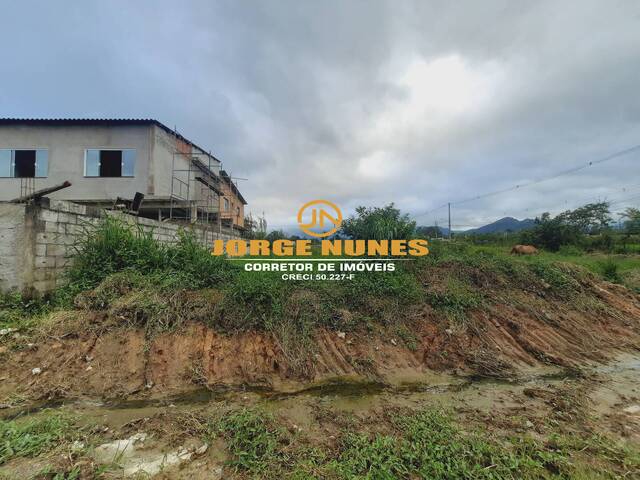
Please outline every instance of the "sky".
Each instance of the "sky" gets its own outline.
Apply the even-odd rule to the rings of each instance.
[[[0,1],[3,23],[0,34],[0,117],[156,118],[215,154],[238,181],[251,213],[265,213],[270,228],[293,226],[298,208],[305,202],[319,198],[337,203],[348,216],[358,205],[381,206],[392,202],[422,225],[447,222],[447,208],[433,209],[451,201],[454,230],[480,226],[505,216],[534,217],[546,211],[554,213],[592,201],[609,200],[615,212],[640,203],[640,150],[548,181],[475,200],[460,201],[545,178],[640,144],[640,3],[634,0],[500,1],[354,0],[182,1]]]

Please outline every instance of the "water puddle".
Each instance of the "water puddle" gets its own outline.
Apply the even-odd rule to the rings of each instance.
[[[183,409],[203,407],[218,402],[243,405],[261,405],[270,410],[285,408],[295,410],[297,403],[314,402],[329,403],[332,407],[351,411],[371,408],[389,401],[402,405],[418,404],[426,402],[433,403],[471,402],[475,406],[491,406],[492,401],[504,402],[510,393],[517,392],[531,386],[552,384],[583,377],[584,373],[576,370],[547,370],[530,371],[517,379],[501,379],[470,377],[461,377],[434,374],[428,382],[408,378],[405,382],[398,380],[393,384],[375,380],[369,381],[350,378],[336,378],[298,390],[280,391],[261,386],[249,386],[231,387],[223,385],[197,389],[160,398],[140,397],[99,401],[81,398],[38,402],[25,406],[10,408],[0,413],[0,418],[7,419],[33,414],[45,409],[64,409],[87,417],[98,418],[108,424],[123,424],[134,419],[151,416],[168,408]],[[613,375],[621,378],[637,380],[640,370],[640,356],[626,355],[614,362],[589,368],[586,372]]]

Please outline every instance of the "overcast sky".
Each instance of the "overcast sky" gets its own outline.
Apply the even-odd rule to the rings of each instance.
[[[0,117],[108,117],[155,118],[212,151],[234,176],[248,178],[239,185],[253,212],[265,212],[271,227],[295,224],[296,210],[305,202],[319,197],[334,201],[348,214],[357,205],[382,205],[392,201],[404,211],[417,215],[445,203],[524,183],[595,160],[640,143],[640,1],[522,1],[278,1],[0,1],[3,22],[0,37]],[[639,151],[558,179],[481,200],[453,205],[453,222],[457,229],[481,225],[507,215],[522,218],[548,211],[556,212],[598,199],[622,200],[639,197],[613,206],[614,211],[640,202],[640,155]],[[417,218],[422,225],[445,220],[446,208]]]

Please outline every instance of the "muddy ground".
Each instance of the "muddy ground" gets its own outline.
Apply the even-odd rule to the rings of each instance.
[[[496,434],[525,435],[543,439],[557,431],[578,435],[604,434],[632,446],[640,446],[640,355],[623,355],[608,364],[591,367],[577,378],[569,373],[553,375],[537,372],[516,382],[462,379],[454,376],[433,374],[430,383],[393,386],[376,383],[338,383],[299,393],[286,393],[262,390],[201,389],[161,399],[132,398],[108,401],[88,399],[19,405],[2,410],[4,419],[22,415],[35,415],[43,408],[67,413],[81,425],[92,426],[86,442],[96,446],[141,435],[147,436],[135,447],[129,446],[130,455],[120,456],[114,451],[110,453],[119,464],[101,473],[101,478],[121,478],[136,468],[183,451],[191,454],[173,465],[168,464],[155,474],[156,478],[179,479],[244,478],[250,476],[228,465],[229,454],[222,440],[207,444],[190,430],[187,420],[232,408],[256,408],[268,412],[302,444],[333,448],[345,427],[357,431],[379,430],[385,423],[389,412],[418,410],[425,407],[442,407],[455,413],[456,420],[470,429],[479,428]],[[74,454],[73,445],[65,445],[61,449],[37,458],[16,458],[0,466],[0,474],[8,478],[27,478],[51,464],[60,468],[80,465],[87,472],[95,472],[95,452]],[[573,460],[589,471],[591,459],[586,455]],[[629,471],[625,478],[636,478],[640,472]],[[597,458],[590,467],[599,469]],[[88,473],[86,478],[96,478]]]
[[[465,432],[480,431],[494,443],[515,445],[522,439],[535,442],[540,452],[526,459],[539,463],[546,474],[529,478],[640,478],[640,298],[625,288],[587,278],[579,284],[570,300],[542,282],[523,288],[506,287],[474,273],[474,283],[488,292],[483,308],[471,309],[462,323],[423,303],[405,311],[400,330],[397,323],[371,325],[366,329],[319,328],[313,336],[313,348],[302,365],[272,333],[252,331],[225,335],[203,322],[189,321],[163,334],[133,327],[128,319],[108,311],[85,309],[57,312],[31,332],[4,331],[0,343],[0,413],[9,436],[17,421],[62,413],[74,425],[44,450],[18,456],[10,446],[0,445],[0,479],[43,478],[59,480],[75,478],[119,478],[145,475],[160,478],[416,478],[394,474],[326,476],[340,459],[345,437],[357,431],[372,438],[393,433],[397,419],[428,409],[446,410]],[[278,455],[255,454],[268,459],[240,467],[232,440],[209,427],[239,410],[266,413],[286,434],[287,441],[274,440]],[[499,468],[489,461],[485,469]],[[16,438],[28,443],[29,436]]]

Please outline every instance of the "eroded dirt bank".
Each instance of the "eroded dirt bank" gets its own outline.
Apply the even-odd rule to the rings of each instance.
[[[149,336],[144,330],[118,328],[96,329],[96,324],[114,322],[91,312],[75,311],[64,314],[73,317],[73,326],[58,331],[54,329],[36,339],[18,335],[3,347],[0,390],[2,397],[17,395],[29,398],[105,397],[110,398],[137,394],[167,395],[204,386],[255,386],[287,391],[297,390],[339,377],[388,383],[430,383],[435,372],[496,377],[511,377],[548,367],[579,368],[586,363],[603,361],[622,351],[631,351],[640,349],[640,303],[637,296],[621,287],[605,283],[590,284],[590,304],[581,305],[528,291],[512,292],[509,303],[494,302],[490,307],[472,312],[464,325],[456,324],[429,306],[422,306],[408,313],[404,323],[410,336],[401,338],[393,328],[381,327],[366,331],[318,330],[315,337],[315,349],[309,354],[303,371],[293,367],[275,337],[266,333],[248,332],[226,335],[218,333],[201,323],[191,322],[170,333]]]

